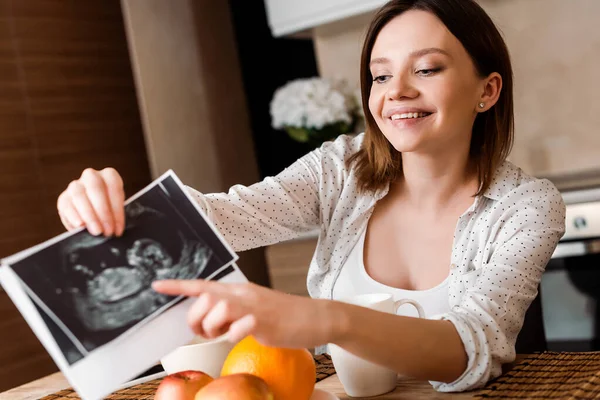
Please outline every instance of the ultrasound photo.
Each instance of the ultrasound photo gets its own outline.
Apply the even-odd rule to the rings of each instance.
[[[44,318],[68,363],[72,364],[93,350],[107,343],[178,303],[182,299],[156,293],[151,287],[152,281],[159,279],[185,279],[206,278],[217,273],[235,259],[235,254],[226,247],[172,178],[168,176],[126,205],[126,229],[122,237],[91,236],[85,229],[73,234],[11,265],[14,271],[30,290],[30,295],[48,315]],[[49,324],[48,317],[54,322]]]

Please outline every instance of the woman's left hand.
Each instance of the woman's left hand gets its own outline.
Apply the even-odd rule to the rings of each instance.
[[[331,310],[334,302],[326,300],[319,300],[287,294],[251,283],[235,284],[201,280],[166,280],[153,282],[153,289],[161,293],[171,295],[180,295],[198,298],[188,311],[188,324],[195,333],[207,338],[214,338],[227,333],[229,341],[235,342],[251,334],[264,345],[293,348],[309,348],[328,343],[332,340],[332,330],[335,326],[334,319],[335,314]]]

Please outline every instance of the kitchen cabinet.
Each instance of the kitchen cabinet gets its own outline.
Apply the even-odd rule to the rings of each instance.
[[[46,240],[64,231],[56,210],[56,201],[60,192],[87,167],[100,168],[111,166],[119,170],[124,177],[126,193],[131,194],[151,182],[124,27],[119,3],[84,1],[51,2],[44,0],[25,1],[0,1],[0,87],[0,216],[0,257],[5,257]],[[0,392],[56,371],[57,367],[5,292],[0,289]]]
[[[276,37],[293,34],[322,25],[365,13],[375,10],[387,2],[384,0],[305,0],[301,1],[295,0],[265,0],[268,19],[272,34]]]
[[[121,0],[122,10],[138,97],[151,176],[156,178],[171,168],[185,184],[204,193],[221,192],[236,184],[249,185],[259,180],[258,166],[254,151],[254,145],[228,2],[208,0]],[[264,249],[253,249],[239,253],[238,265],[250,281],[269,286]]]
[[[293,240],[272,245],[266,248],[266,253],[271,287],[277,290],[294,295],[308,296],[307,285],[307,276],[311,260],[315,251],[317,243],[317,238],[308,237],[301,239]]]

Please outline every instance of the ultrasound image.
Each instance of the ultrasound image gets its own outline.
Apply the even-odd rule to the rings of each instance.
[[[73,298],[78,317],[89,331],[99,331],[120,328],[150,315],[170,300],[169,296],[162,295],[151,289],[151,282],[157,279],[191,279],[200,275],[205,268],[212,252],[208,247],[201,242],[187,239],[180,231],[171,231],[163,229],[151,230],[152,225],[163,226],[166,221],[160,221],[165,218],[156,211],[136,203],[127,209],[128,229],[123,238],[116,239],[84,235],[63,248],[65,284],[61,289]]]
[[[186,279],[205,278],[215,273],[235,257],[222,243],[174,182],[163,182],[164,186],[156,186],[126,206],[126,229],[121,237],[92,236],[86,230],[76,233],[12,265],[13,269],[34,295],[34,299],[48,314],[44,319],[68,362],[75,362],[87,353],[113,340],[139,323],[157,315],[183,299],[156,293],[151,287],[152,281],[162,279]],[[52,318],[53,324],[48,323],[48,317]]]

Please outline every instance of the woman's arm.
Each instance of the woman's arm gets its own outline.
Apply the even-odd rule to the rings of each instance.
[[[275,177],[268,177],[261,181],[250,186],[238,185],[232,186],[227,193],[218,193],[204,194],[188,187],[189,193],[204,211],[213,224],[235,251],[242,251],[272,244],[281,241],[288,240],[318,227],[320,222],[319,203],[319,191],[321,171],[320,167],[321,149],[317,149],[298,160]]]
[[[328,342],[333,343],[364,359],[386,366],[403,375],[425,380],[433,380],[443,382],[453,382],[465,371],[468,359],[461,339],[452,323],[448,321],[433,320],[399,316],[332,301],[329,314],[336,323],[332,326]]]
[[[452,271],[453,283],[449,288],[451,311],[436,317],[451,322],[460,336],[469,361],[464,372],[457,380],[450,383],[431,380],[435,390],[446,392],[471,390],[482,386],[502,374],[502,365],[515,360],[515,344],[529,306],[538,294],[538,287],[546,267],[565,229],[565,206],[560,193],[550,182],[543,180],[531,180],[521,184],[491,204],[486,213],[486,218],[489,224],[490,236],[486,246],[482,246],[483,262],[477,269],[466,272],[458,268]]]
[[[203,194],[189,187],[189,192],[233,249],[239,251],[265,246],[294,238],[318,228],[323,224],[327,214],[323,212],[323,203],[331,203],[333,194],[339,193],[344,181],[345,165],[346,158],[359,149],[361,139],[343,135],[332,142],[326,142],[319,148],[302,157],[276,176],[267,178],[251,186],[235,185],[226,193]]]
[[[403,374],[423,379],[438,379],[442,381],[453,381],[466,369],[466,357],[462,343],[452,323],[445,321],[438,321],[398,316],[330,300],[314,299],[286,294],[253,284],[225,284],[208,281],[185,281],[160,281],[153,284],[154,289],[165,294],[199,297],[188,313],[188,323],[196,334],[211,338],[217,337],[227,332],[230,338],[234,342],[250,334],[266,345],[285,347],[314,347],[328,343],[335,343],[361,357],[389,367]]]

